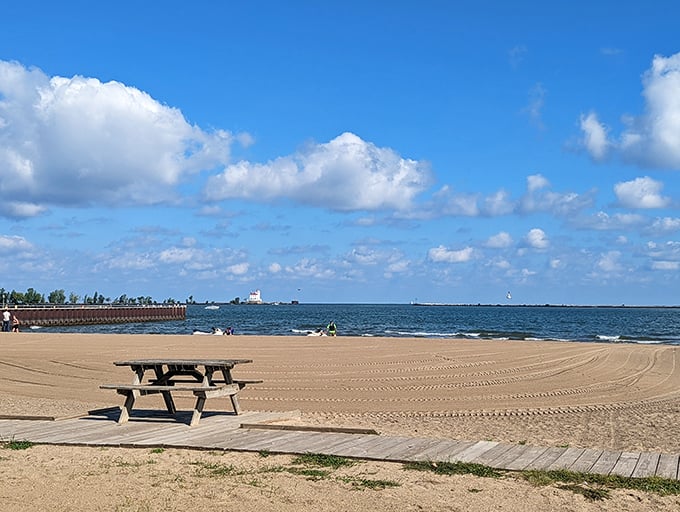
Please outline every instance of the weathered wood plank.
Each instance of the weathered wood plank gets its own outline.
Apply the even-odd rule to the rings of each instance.
[[[362,449],[362,445],[363,445],[372,441],[372,435],[352,435],[349,438],[333,447],[328,449],[329,454],[341,456],[350,456],[349,453],[354,453]]]
[[[577,472],[589,472],[590,470],[597,461],[602,454],[602,450],[585,449],[575,462],[567,469]]]
[[[294,437],[288,438],[286,446],[281,446],[287,451],[299,453],[326,453],[326,451],[342,445],[352,443],[357,439],[357,435],[341,433],[332,434],[320,433],[316,433],[296,432]],[[278,446],[271,449],[278,449]]]
[[[568,469],[572,467],[573,465],[583,453],[586,449],[580,448],[568,447],[564,451],[553,463],[549,464],[546,470],[553,470]]]
[[[528,446],[524,446],[525,450],[519,452],[514,460],[507,461],[503,467],[506,469],[515,471],[524,470],[527,466],[544,453],[547,449],[546,447]]]
[[[484,451],[473,458],[468,457],[468,462],[486,465],[490,465],[492,461],[496,459],[501,455],[511,449],[514,445],[506,444],[498,444],[497,444]]]
[[[661,454],[652,452],[653,453],[641,453],[635,469],[633,472],[632,477],[639,478],[651,477],[656,476],[656,471],[659,460]]]
[[[367,443],[363,443],[359,446],[355,445],[347,450],[346,456],[362,458],[380,459],[382,454],[383,450],[388,449],[396,445],[404,442],[404,438],[381,436],[368,436],[369,438]]]
[[[589,473],[608,475],[610,474],[620,458],[622,452],[603,451],[598,459],[588,471]]]
[[[634,470],[635,470],[641,455],[639,452],[622,452],[618,460],[613,468],[609,474],[629,477],[632,475]]]
[[[456,454],[451,456],[449,460],[463,462],[475,462],[478,457],[499,445],[499,443],[494,441],[480,441],[473,444]]]
[[[409,438],[405,437],[402,442],[388,449],[385,449],[382,456],[387,460],[397,461],[408,460],[401,458],[401,454],[418,446],[420,447],[431,446],[427,439]]]
[[[470,441],[464,441],[446,440],[438,439],[436,443],[420,451],[416,452],[412,455],[413,461],[421,461],[425,462],[436,461],[454,462],[457,461],[456,455],[477,443]]]
[[[680,455],[676,454],[662,454],[659,459],[656,473],[658,477],[673,479],[678,479],[678,466]]]
[[[534,460],[527,465],[524,469],[529,470],[545,470],[559,458],[566,450],[566,448],[558,447],[552,447],[547,449],[540,455]]]
[[[465,444],[463,441],[456,441],[452,439],[426,439],[422,446],[416,447],[403,453],[403,457],[415,462],[430,462],[434,461],[439,462],[443,461],[448,462],[452,453],[456,452],[460,445]]]

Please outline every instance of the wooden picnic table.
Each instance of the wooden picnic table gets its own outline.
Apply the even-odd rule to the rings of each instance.
[[[234,380],[230,372],[236,364],[252,363],[251,359],[138,359],[140,360],[117,361],[113,363],[117,366],[129,366],[135,374],[131,384],[104,384],[99,387],[105,389],[113,389],[126,398],[118,420],[118,424],[127,423],[136,399],[140,396],[161,393],[169,414],[176,414],[176,409],[172,393],[190,393],[197,397],[190,425],[198,424],[207,399],[211,398],[229,396],[235,414],[239,414],[240,408],[237,395],[240,390],[248,384],[263,382],[258,380]]]

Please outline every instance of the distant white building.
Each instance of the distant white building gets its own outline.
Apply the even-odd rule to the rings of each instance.
[[[250,303],[262,304],[261,294],[260,289],[250,292],[247,302]]]

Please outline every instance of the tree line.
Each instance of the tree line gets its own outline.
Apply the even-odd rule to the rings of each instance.
[[[125,294],[113,299],[100,294],[96,290],[92,296],[86,294],[82,297],[71,291],[67,299],[65,290],[61,289],[54,290],[47,295],[47,301],[45,295],[32,288],[28,288],[26,292],[21,292],[14,290],[10,292],[0,287],[0,301],[3,305],[29,305],[52,304],[56,305],[73,304],[98,305],[154,305],[159,303],[148,296],[129,297]],[[160,304],[179,304],[180,302],[169,297]]]

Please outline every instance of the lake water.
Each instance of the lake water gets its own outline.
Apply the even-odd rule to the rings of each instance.
[[[338,335],[436,338],[455,337],[483,339],[598,341],[617,342],[680,344],[680,308],[521,306],[484,306],[381,304],[327,304],[233,305],[225,304],[216,309],[207,309],[202,305],[188,305],[186,320],[180,321],[42,328],[46,332],[145,333],[156,334],[191,334],[194,330],[209,331],[212,327],[233,328],[236,334],[257,335],[304,335],[319,328],[325,328],[329,321],[334,320],[338,328]]]

